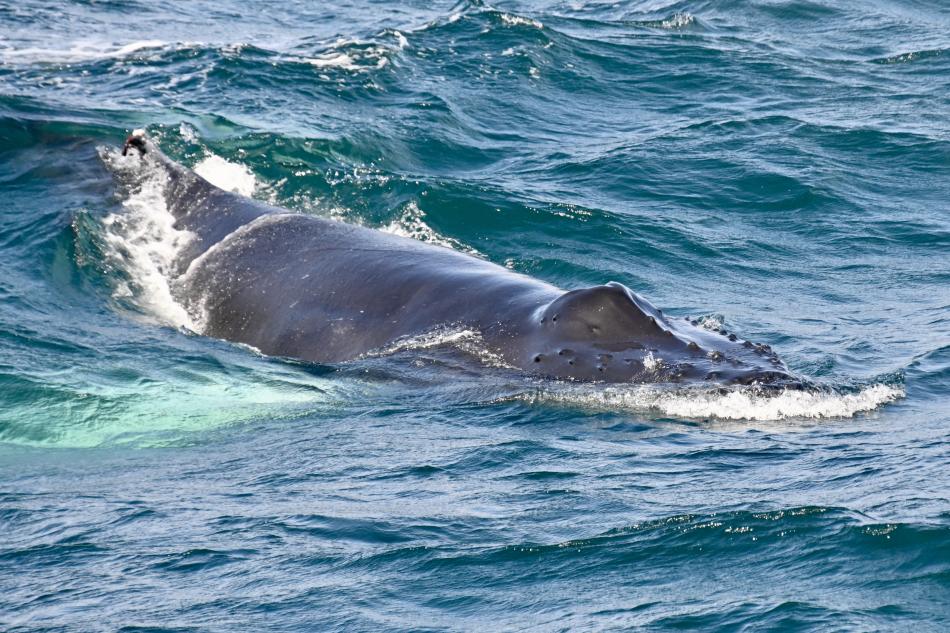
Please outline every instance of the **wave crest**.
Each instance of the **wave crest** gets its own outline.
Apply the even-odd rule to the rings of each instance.
[[[409,202],[397,219],[379,229],[385,232],[405,237],[467,253],[471,255],[480,256],[478,251],[451,237],[443,236],[425,222],[426,213],[414,202]]]

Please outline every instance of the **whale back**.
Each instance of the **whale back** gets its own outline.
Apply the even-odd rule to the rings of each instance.
[[[175,228],[191,233],[174,264],[174,292],[190,312],[202,315],[202,333],[251,345],[265,353],[319,362],[341,362],[387,347],[395,341],[449,326],[475,329],[493,356],[530,374],[558,379],[617,382],[677,382],[685,380],[787,384],[795,379],[770,348],[743,340],[721,329],[711,330],[694,321],[669,317],[622,284],[614,283],[568,291],[467,254],[363,227],[290,212],[221,189],[165,156],[151,141],[134,136],[128,143],[139,150],[142,165],[125,171],[132,187],[156,177]]]
[[[189,231],[193,237],[180,251],[176,264],[180,272],[184,272],[192,261],[239,228],[266,214],[285,211],[259,202],[239,194],[221,189],[193,171],[180,166],[156,150],[149,153],[157,164],[167,172],[167,181],[164,191],[167,208],[175,218],[175,229]]]

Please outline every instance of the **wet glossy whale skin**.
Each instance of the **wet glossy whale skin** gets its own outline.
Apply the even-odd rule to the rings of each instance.
[[[454,250],[371,229],[279,209],[221,189],[168,157],[139,131],[127,139],[123,154],[133,147],[144,163],[141,171],[162,170],[166,205],[176,220],[175,226],[194,236],[175,261],[179,275],[173,282],[177,300],[203,315],[203,334],[251,345],[267,354],[325,363],[348,361],[392,345],[395,341],[455,325],[475,329],[492,352],[526,373],[557,379],[629,383],[705,381],[780,386],[800,385],[770,348],[741,340],[722,329],[714,333],[684,319],[669,319],[648,302],[617,282],[565,292],[544,282]],[[130,171],[116,172],[120,179]]]

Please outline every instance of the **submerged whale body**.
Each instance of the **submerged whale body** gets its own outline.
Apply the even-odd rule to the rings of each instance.
[[[202,315],[203,334],[257,347],[262,353],[324,363],[342,362],[384,348],[401,339],[430,332],[442,326],[462,326],[479,332],[486,349],[526,373],[558,379],[616,382],[661,382],[706,381],[748,384],[793,385],[798,383],[770,347],[745,341],[723,331],[710,331],[689,320],[670,318],[627,287],[614,283],[569,291],[460,252],[379,231],[280,209],[221,189],[165,156],[154,143],[140,134],[129,137],[124,152],[147,164],[136,170],[114,170],[117,179],[134,188],[134,174],[151,168],[161,171],[164,198],[178,228],[193,235],[176,259],[173,286],[177,299],[193,313]]]

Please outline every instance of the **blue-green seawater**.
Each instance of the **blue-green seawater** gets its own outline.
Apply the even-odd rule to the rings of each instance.
[[[0,9],[0,631],[483,631],[489,630],[950,631],[950,5],[940,0],[527,1],[275,3],[229,0],[173,3],[2,1]],[[264,201],[441,243],[571,289],[616,279],[676,316],[697,316],[773,346],[790,367],[822,387],[808,394],[548,384],[492,365],[454,332],[370,358],[330,367],[288,362],[194,333],[162,291],[169,235],[152,200],[119,198],[97,153],[142,126],[178,161],[220,172]]]

